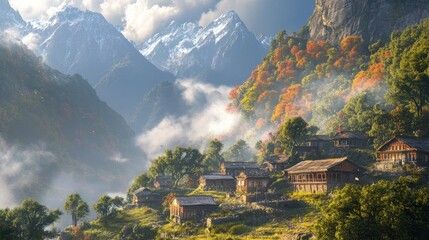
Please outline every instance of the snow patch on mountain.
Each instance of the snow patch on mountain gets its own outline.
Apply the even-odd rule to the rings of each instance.
[[[225,13],[205,27],[202,27],[194,23],[186,23],[179,25],[175,22],[171,22],[165,30],[155,35],[139,46],[140,52],[150,61],[160,69],[167,70],[180,77],[191,77],[211,70],[220,71],[232,66],[226,66],[227,64],[240,60],[238,55],[243,54],[241,57],[245,58],[249,57],[255,60],[249,64],[254,67],[263,55],[265,48],[247,28],[236,13],[233,10]],[[251,46],[248,53],[243,52],[238,45]],[[244,74],[249,74],[251,69],[246,66],[242,71],[249,71]]]

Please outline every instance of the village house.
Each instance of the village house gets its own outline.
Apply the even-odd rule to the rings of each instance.
[[[306,147],[310,147],[318,149],[322,149],[331,147],[333,145],[331,140],[329,136],[327,135],[314,135],[312,136],[308,136],[305,140],[305,145]]]
[[[334,144],[335,147],[340,148],[363,148],[368,147],[369,144],[367,136],[364,133],[356,131],[340,131],[333,137],[331,139]]]
[[[305,159],[309,157],[309,156],[314,157],[320,156],[319,155],[319,149],[314,147],[306,146],[294,146],[292,151],[301,159]]]
[[[201,220],[216,209],[218,205],[214,200],[212,196],[176,196],[170,205],[170,219],[174,222],[180,224],[192,220],[197,221]]]
[[[293,185],[295,191],[299,191],[315,193],[322,192],[326,193],[338,187],[342,187],[347,183],[358,183],[365,169],[357,165],[346,158],[336,158],[320,160],[313,160],[315,161],[308,160],[300,162],[297,164],[286,170],[289,182]]]
[[[173,180],[171,176],[157,176],[154,180],[154,187],[158,189],[169,189],[173,187]]]
[[[262,168],[268,171],[273,172],[280,172],[284,170],[288,165],[290,158],[290,156],[288,155],[274,155],[266,157],[262,165]]]
[[[239,193],[245,193],[264,192],[268,191],[269,178],[269,174],[267,171],[261,170],[249,170],[245,171],[242,171],[236,178],[236,191]]]
[[[258,166],[257,162],[222,162],[220,168],[220,173],[224,175],[230,175],[234,177],[238,175],[242,171],[250,170],[255,169],[260,169],[259,164]]]
[[[233,191],[235,188],[235,178],[230,175],[212,174],[210,175],[204,175],[200,177],[199,181],[200,185],[205,191],[209,190],[226,191]]]
[[[417,166],[429,166],[429,138],[421,138],[405,136],[396,136],[388,141],[382,145],[377,149],[376,169],[381,170],[390,170],[394,167],[401,166],[408,163]]]
[[[140,207],[146,203],[157,202],[161,201],[161,196],[158,194],[153,192],[147,188],[143,187],[142,187],[133,192],[133,196],[132,203],[136,206]]]

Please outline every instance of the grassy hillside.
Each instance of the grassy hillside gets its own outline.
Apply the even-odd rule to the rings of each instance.
[[[168,211],[165,211],[161,208],[156,209],[144,207],[130,210],[120,210],[116,213],[110,216],[92,221],[76,228],[69,228],[62,239],[126,239],[124,233],[127,228],[144,227],[152,229],[156,234],[153,239],[243,239],[272,239],[293,238],[306,235],[311,236],[314,223],[319,215],[319,208],[327,203],[328,197],[324,195],[294,194],[290,196],[290,199],[299,201],[299,204],[288,206],[278,206],[279,212],[273,212],[261,210],[258,206],[250,205],[244,205],[238,201],[233,199],[227,199],[225,192],[209,191],[205,192],[198,189],[188,193],[188,195],[199,195],[201,194],[215,196],[217,202],[221,204],[217,211],[210,215],[216,217],[239,215],[238,219],[233,221],[215,225],[207,229],[204,223],[190,222],[180,225],[174,224],[168,221]],[[149,239],[147,238],[134,238],[137,239]],[[66,234],[69,238],[65,238]]]

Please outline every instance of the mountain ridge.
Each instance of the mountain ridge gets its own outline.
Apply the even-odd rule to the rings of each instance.
[[[199,26],[195,23],[184,23],[179,25],[173,20],[164,31],[156,34],[138,47],[141,53],[146,57],[154,64],[161,69],[167,70],[179,77],[187,78],[192,77],[202,78],[213,84],[226,84],[231,86],[242,82],[245,78],[246,74],[261,61],[263,55],[266,51],[266,47],[260,42],[256,38],[247,28],[237,14],[233,11],[228,11],[204,27]],[[231,66],[232,62],[236,65],[234,69]]]
[[[99,97],[128,120],[130,116],[141,100],[144,94],[159,82],[166,81],[173,81],[173,76],[169,73],[159,70],[139,53],[125,37],[99,13],[88,11],[83,11],[77,8],[65,5],[53,15],[45,19],[32,22],[26,33],[36,34],[39,39],[39,46],[36,52],[43,57],[46,63],[52,67],[68,74],[78,73],[88,80],[95,89]]]

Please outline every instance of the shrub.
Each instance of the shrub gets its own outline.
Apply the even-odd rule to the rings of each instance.
[[[228,233],[232,235],[241,235],[250,231],[251,231],[251,228],[243,224],[239,224],[234,226],[229,229]]]

